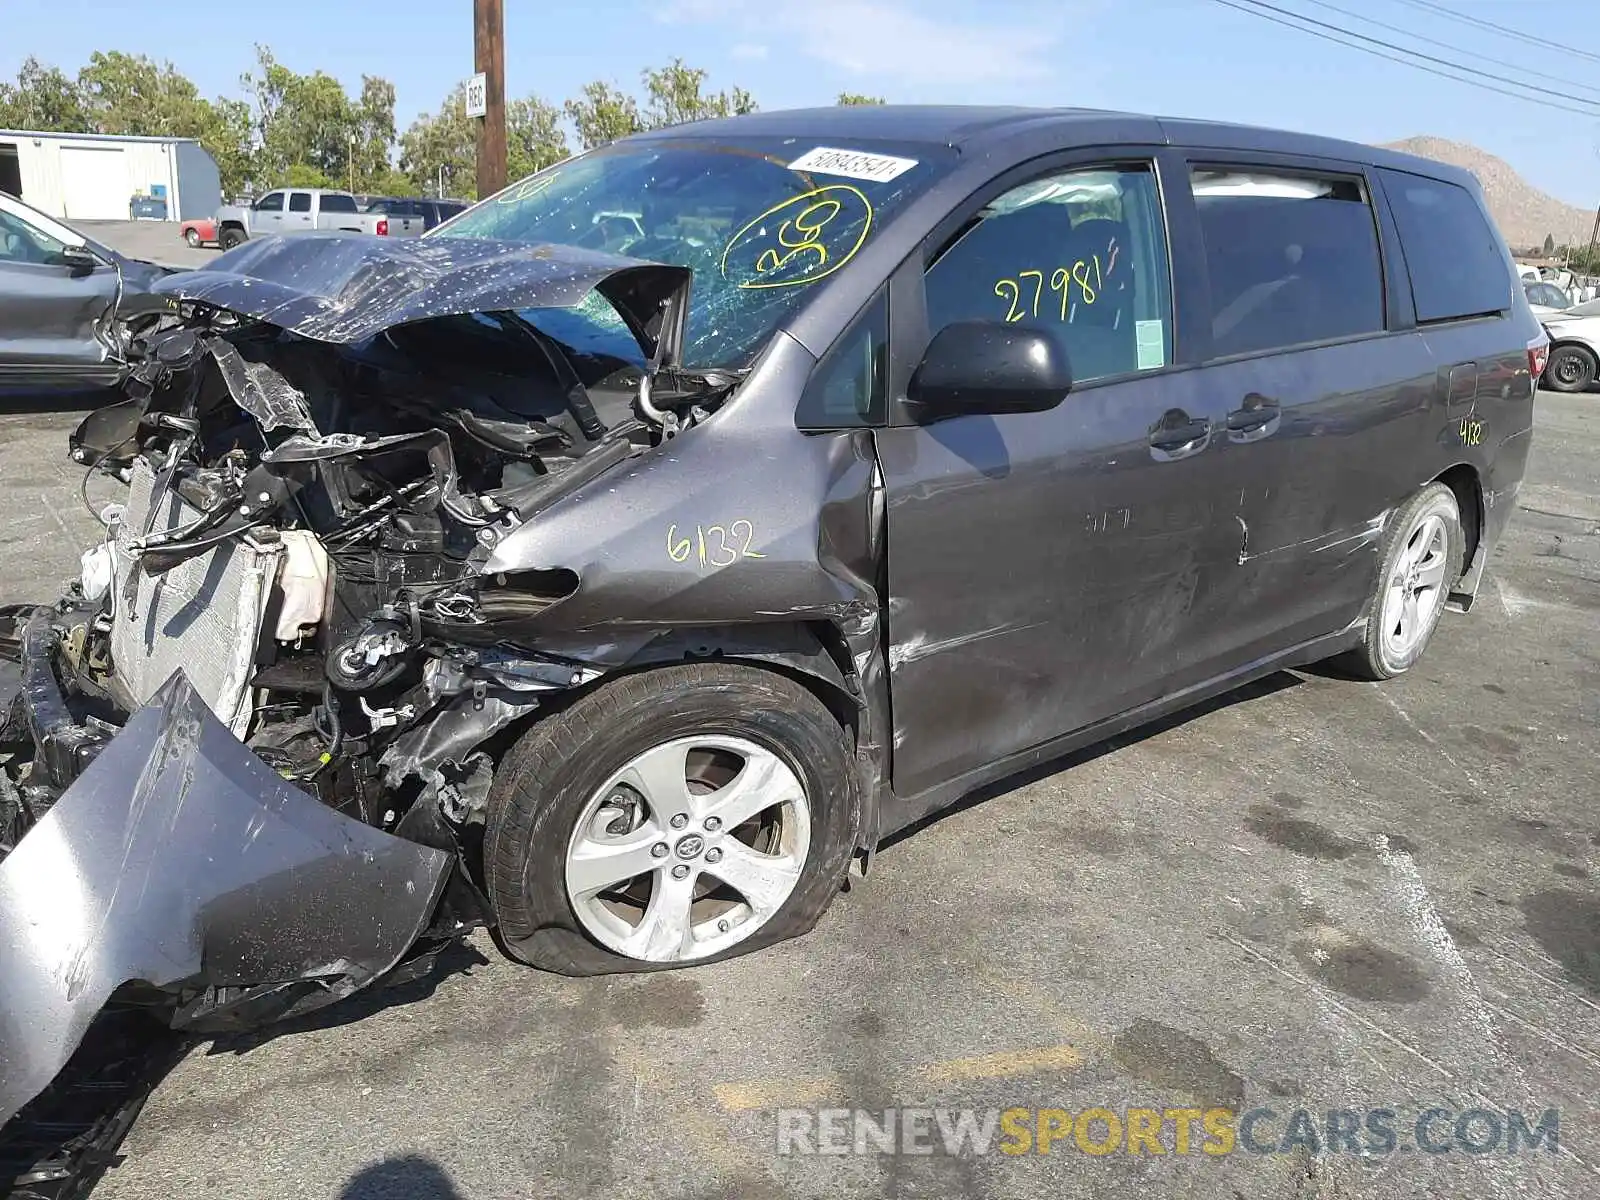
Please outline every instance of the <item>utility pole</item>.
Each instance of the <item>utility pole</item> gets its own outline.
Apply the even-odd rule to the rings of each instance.
[[[1595,222],[1593,227],[1586,257],[1585,266],[1586,271],[1592,272],[1595,267],[1594,257],[1597,240],[1600,240],[1600,206],[1597,206]]]
[[[485,75],[485,115],[481,118],[477,134],[476,178],[478,198],[484,198],[504,188],[507,181],[507,154],[505,121],[503,0],[474,0],[474,36],[475,70]]]

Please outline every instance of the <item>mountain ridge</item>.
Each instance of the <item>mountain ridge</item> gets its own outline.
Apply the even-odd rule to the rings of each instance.
[[[1517,252],[1542,246],[1547,235],[1552,236],[1557,244],[1588,245],[1594,221],[1594,213],[1565,203],[1524,180],[1508,162],[1476,146],[1431,135],[1419,135],[1383,144],[1383,148],[1395,150],[1466,169],[1474,174],[1482,185],[1488,207],[1508,244]]]

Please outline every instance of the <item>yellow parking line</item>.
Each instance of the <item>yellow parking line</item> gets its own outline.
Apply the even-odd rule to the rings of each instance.
[[[1071,1070],[1082,1065],[1083,1057],[1074,1046],[1066,1044],[1006,1051],[934,1062],[918,1068],[914,1074],[923,1084],[936,1085],[1012,1077],[1050,1070]],[[808,1107],[845,1094],[845,1080],[836,1075],[779,1078],[770,1080],[720,1083],[713,1087],[714,1097],[725,1112],[738,1112],[783,1107]]]
[[[792,1077],[761,1081],[722,1083],[714,1086],[713,1092],[720,1106],[728,1112],[746,1111],[780,1107],[807,1107],[843,1093],[843,1080],[837,1075],[813,1077]]]
[[[933,1084],[1014,1077],[1049,1070],[1071,1070],[1083,1065],[1083,1056],[1071,1045],[1061,1045],[1000,1052],[931,1063],[918,1073],[924,1081]]]

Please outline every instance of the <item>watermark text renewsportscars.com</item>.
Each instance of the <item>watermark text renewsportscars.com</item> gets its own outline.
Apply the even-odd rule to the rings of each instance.
[[[1053,1154],[1159,1156],[1311,1153],[1379,1157],[1399,1152],[1478,1155],[1559,1152],[1559,1111],[1552,1108],[1533,1114],[1514,1109],[1442,1107],[1307,1110],[1266,1108],[1130,1107],[1118,1109],[1100,1106],[1078,1109],[1017,1107],[986,1109],[926,1107],[783,1109],[776,1110],[776,1149],[780,1155],[942,1154],[952,1156]]]

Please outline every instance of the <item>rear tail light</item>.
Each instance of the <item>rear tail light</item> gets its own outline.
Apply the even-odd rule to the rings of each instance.
[[[376,224],[375,232],[377,236],[387,236],[389,232],[389,224],[387,219],[379,219]]]
[[[1544,370],[1549,356],[1549,338],[1547,334],[1543,334],[1538,338],[1530,341],[1527,346],[1527,357],[1531,377],[1536,385]]]

